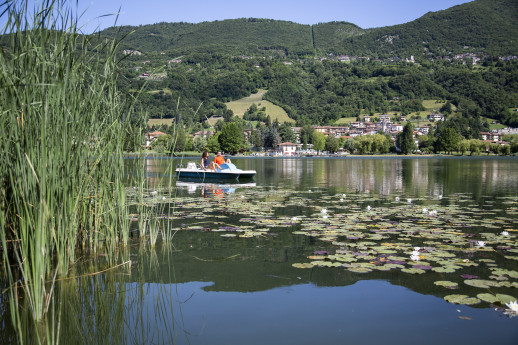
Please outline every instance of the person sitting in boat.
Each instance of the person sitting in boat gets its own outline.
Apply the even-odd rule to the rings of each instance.
[[[223,156],[222,156],[220,151],[218,151],[215,158],[214,159],[214,163],[216,163],[220,169],[219,165],[226,163],[231,163],[230,159],[226,159],[226,161]]]
[[[207,170],[209,167],[211,163],[209,158],[209,154],[207,150],[206,150],[202,153],[201,164],[202,168],[205,170]]]

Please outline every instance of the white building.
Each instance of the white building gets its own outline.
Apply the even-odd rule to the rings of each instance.
[[[297,145],[289,142],[285,142],[287,143],[283,143],[279,144],[279,150],[282,155],[286,156],[290,156],[295,154],[297,147]]]
[[[429,114],[428,116],[427,114],[427,119],[432,122],[443,121],[444,121],[444,115],[442,114]]]

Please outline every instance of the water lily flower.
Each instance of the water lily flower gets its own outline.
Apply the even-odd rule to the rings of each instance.
[[[422,247],[414,247],[414,251],[419,252],[421,248]]]
[[[502,231],[501,234],[503,236],[509,236],[509,232],[505,231]]]
[[[296,221],[299,219],[296,217],[292,217],[291,219],[292,221]]]
[[[400,199],[401,198],[397,197],[396,196],[395,201],[400,201]]]
[[[151,194],[153,196],[157,195],[158,192],[156,191],[151,191],[150,195]]]
[[[485,247],[486,245],[487,244],[483,241],[478,241],[477,240],[476,245],[480,247]]]
[[[414,261],[419,261],[420,259],[419,255],[412,254],[410,257],[411,260]]]
[[[327,208],[326,210],[325,208],[321,210],[322,215],[323,214],[327,214]]]
[[[515,300],[508,303],[506,303],[506,305],[510,310],[512,312],[516,314],[518,314],[518,301]]]
[[[322,219],[323,218],[324,219],[328,219],[328,216],[327,215],[323,215]]]
[[[162,200],[165,201],[166,199],[165,195],[163,198],[162,196]]]
[[[437,215],[437,211],[435,210],[433,210],[429,212],[429,215],[432,216]]]
[[[368,212],[369,211],[373,208],[369,205],[367,207]]]
[[[422,211],[422,213],[428,213],[428,209],[427,208],[423,208]]]
[[[342,194],[342,198],[346,198],[346,194]]]
[[[343,202],[345,200],[342,198],[341,197],[340,202]]]
[[[413,200],[410,198],[408,199],[407,200],[408,203],[412,203]]]

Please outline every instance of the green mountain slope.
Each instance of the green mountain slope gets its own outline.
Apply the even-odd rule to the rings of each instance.
[[[405,24],[375,29],[370,31],[359,37],[354,37],[346,39],[332,48],[340,52],[346,52],[350,54],[376,54],[382,56],[401,54],[419,55],[420,54],[440,56],[450,53],[483,52],[493,55],[505,55],[516,54],[518,50],[518,2],[514,0],[477,0],[472,2],[456,6],[446,10],[437,12],[431,12],[416,20]]]
[[[123,41],[123,48],[128,49],[134,49],[148,51],[158,51],[175,50],[180,52],[192,49],[199,51],[214,51],[230,53],[242,53],[259,51],[280,50],[288,53],[304,54],[313,52],[312,31],[310,26],[284,21],[251,18],[247,19],[241,19],[205,22],[197,24],[179,23],[162,23],[137,27],[122,27],[120,33],[124,34],[134,31]],[[117,28],[111,28],[102,32],[102,35],[112,36],[117,32]]]
[[[315,49],[320,50],[329,51],[332,47],[340,46],[344,40],[354,37],[362,35],[367,31],[353,24],[345,22],[330,22],[328,23],[320,23],[312,26]]]
[[[216,52],[234,54],[261,53],[268,56],[271,51],[276,51],[293,56],[317,53],[336,53],[361,56],[387,57],[396,56],[406,57],[410,55],[431,57],[472,52],[481,52],[496,56],[510,55],[518,53],[518,0],[476,0],[443,11],[431,12],[414,21],[400,25],[364,30],[353,24],[344,22],[323,23],[311,26],[285,21],[249,18],[208,22],[196,24],[184,23],[161,23],[136,27],[111,28],[101,32],[103,36],[113,37],[118,29],[122,35],[133,31],[124,41],[122,47],[126,49],[134,49],[147,52],[170,51],[175,53],[196,52]]]

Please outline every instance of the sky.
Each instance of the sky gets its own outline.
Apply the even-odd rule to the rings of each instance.
[[[135,26],[163,22],[179,22],[200,23],[198,22],[251,17],[291,21],[301,24],[314,24],[333,21],[346,21],[357,25],[362,28],[367,28],[387,26],[405,23],[416,19],[428,12],[442,10],[470,1],[464,0],[363,0],[265,0],[255,1],[233,0],[105,0],[78,0],[80,13],[83,13],[80,22],[81,30],[85,33],[90,33],[98,29],[103,29],[115,25],[115,16],[104,16],[109,14],[120,13],[116,25],[131,25]],[[39,0],[28,0],[32,3]],[[76,1],[71,1],[75,6]]]

